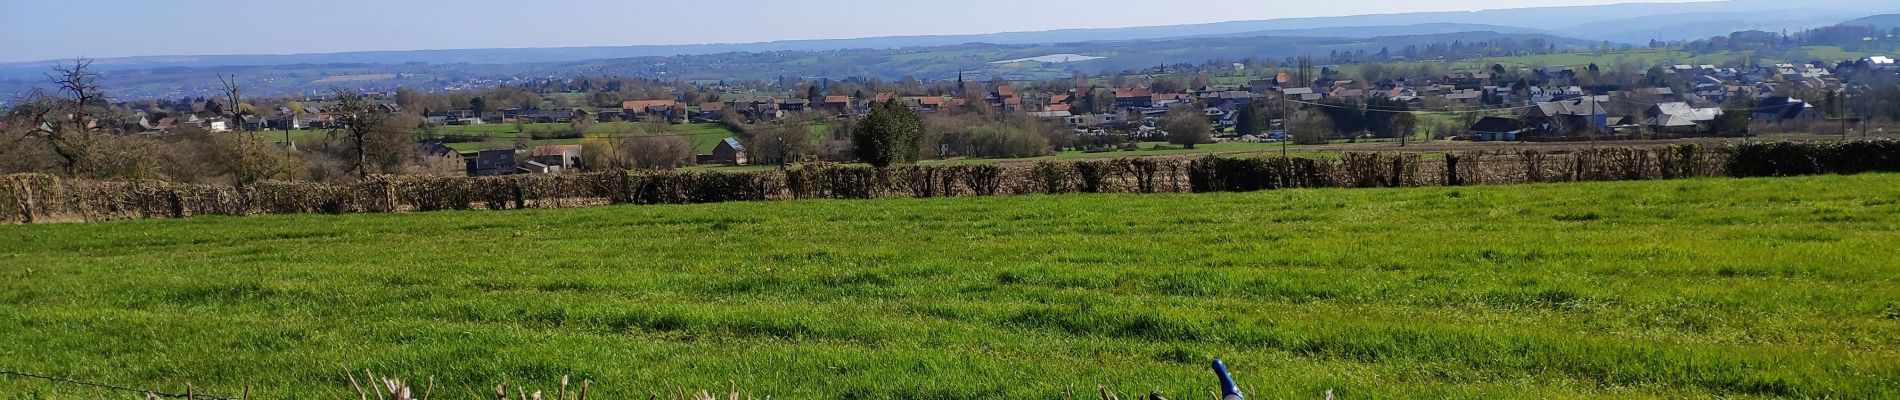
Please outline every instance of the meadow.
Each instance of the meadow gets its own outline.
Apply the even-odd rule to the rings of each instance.
[[[568,132],[572,125],[563,123],[526,123],[519,129],[513,124],[449,125],[436,127],[436,133],[442,135],[488,135],[498,140],[498,145],[513,146],[518,137],[528,134],[519,131],[534,132],[546,130],[557,132]],[[736,134],[728,128],[716,123],[691,123],[668,126],[669,131],[661,134],[684,135],[699,153],[710,153],[720,140]],[[646,134],[645,127],[633,122],[594,123],[586,133],[586,137],[602,137]],[[277,141],[288,139],[294,142],[304,143],[326,137],[332,133],[328,129],[286,131],[278,130],[256,132],[257,136],[266,140]],[[486,143],[478,142],[446,143],[449,148],[462,152],[475,152],[487,147]],[[534,146],[579,144],[583,139],[552,139],[530,140]]]
[[[796,201],[544,210],[226,217],[0,227],[0,367],[140,387],[234,394],[249,382],[260,399],[353,399],[346,370],[436,380],[440,398],[480,398],[497,383],[548,390],[564,373],[591,380],[595,398],[635,398],[679,388],[739,388],[777,398],[1053,399],[1107,385],[1125,395],[1157,390],[1173,398],[1201,398],[1216,385],[1205,364],[1220,356],[1255,398],[1318,398],[1330,388],[1341,398],[1900,398],[1900,252],[1900,174],[1386,189],[1326,189],[1233,193]],[[0,375],[0,399],[96,398],[119,394]]]

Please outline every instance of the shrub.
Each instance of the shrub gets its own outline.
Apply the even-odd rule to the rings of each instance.
[[[1080,161],[1072,164],[1078,185],[1077,190],[1086,193],[1103,193],[1109,173],[1113,170],[1109,162],[1102,161]]]
[[[974,195],[985,196],[997,194],[1002,182],[1002,168],[995,165],[962,165],[952,167],[962,179],[965,185]]]
[[[853,198],[860,199],[874,197],[877,173],[875,169],[861,166],[849,166],[825,163],[815,163],[785,172],[785,186],[791,193],[792,197],[800,199],[825,198]]]
[[[1072,170],[1070,165],[1060,162],[1044,161],[1036,163],[1030,171],[1031,179],[1037,186],[1037,192],[1047,194],[1059,194],[1073,192],[1073,185],[1071,185]]]

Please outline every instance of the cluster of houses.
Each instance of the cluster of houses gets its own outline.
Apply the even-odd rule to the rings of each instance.
[[[275,130],[321,129],[332,127],[334,116],[325,110],[314,106],[306,106],[296,109],[285,106],[277,108],[271,115],[245,115],[238,119],[217,116],[209,117],[191,113],[175,114],[152,114],[140,109],[119,122],[118,130],[143,135],[164,135],[183,128],[192,127],[214,133],[228,132],[237,130],[250,131]],[[391,112],[400,111],[394,104],[379,104]]]
[[[1020,92],[1007,83],[977,95],[904,96],[892,92],[853,96],[836,95],[810,98],[784,98],[757,95],[693,104],[672,100],[625,101],[621,106],[590,111],[578,108],[506,109],[479,113],[469,110],[433,112],[427,116],[431,122],[450,125],[525,122],[566,122],[587,119],[603,122],[657,120],[668,121],[719,121],[731,117],[754,121],[779,119],[790,113],[817,111],[843,116],[867,114],[873,105],[894,99],[924,114],[975,106],[990,107],[999,112],[1018,113],[1069,125],[1078,132],[1123,133],[1133,136],[1154,134],[1154,120],[1179,105],[1197,104],[1217,129],[1236,125],[1240,107],[1253,103],[1285,100],[1297,104],[1342,99],[1365,100],[1379,98],[1411,104],[1416,108],[1454,107],[1523,109],[1519,116],[1475,125],[1462,137],[1477,140],[1518,140],[1522,132],[1536,132],[1546,136],[1582,136],[1591,129],[1603,133],[1642,129],[1661,135],[1689,135],[1705,130],[1722,112],[1718,105],[1742,97],[1761,104],[1754,112],[1753,119],[1774,122],[1819,118],[1813,105],[1777,94],[1792,90],[1827,91],[1841,88],[1841,82],[1826,65],[1780,64],[1746,68],[1727,68],[1710,65],[1676,65],[1663,68],[1678,87],[1656,87],[1604,93],[1594,92],[1576,84],[1582,71],[1562,68],[1517,70],[1509,77],[1494,76],[1493,71],[1455,72],[1436,77],[1386,79],[1372,82],[1322,79],[1307,82],[1288,72],[1235,85],[1211,85],[1174,92],[1159,92],[1147,87],[1081,87],[1058,93]],[[1565,82],[1560,85],[1514,87],[1508,83],[1521,76],[1537,82]],[[1641,102],[1646,111],[1611,118],[1610,110],[1628,110],[1631,102]],[[1884,57],[1871,57],[1862,61],[1876,67],[1893,68],[1894,60]],[[1110,97],[1113,104],[1097,104]]]
[[[1009,84],[999,84],[984,93],[912,97],[893,93],[803,99],[736,95],[726,100],[691,104],[675,100],[633,100],[608,108],[514,108],[486,111],[466,110],[424,111],[428,123],[447,125],[645,121],[720,121],[732,118],[756,121],[780,119],[791,113],[815,111],[841,116],[866,115],[875,104],[896,100],[923,114],[970,107],[986,107],[1068,125],[1078,133],[1121,134],[1137,137],[1158,134],[1155,121],[1180,105],[1196,105],[1216,128],[1233,127],[1244,106],[1275,102],[1304,107],[1331,100],[1383,100],[1410,104],[1419,109],[1450,107],[1520,110],[1512,116],[1484,117],[1456,137],[1476,141],[1566,140],[1638,132],[1655,137],[1684,137],[1710,133],[1715,122],[1726,113],[1749,112],[1751,120],[1772,123],[1821,119],[1823,114],[1813,105],[1784,94],[1797,91],[1816,93],[1843,89],[1844,84],[1826,64],[1779,64],[1742,68],[1676,64],[1662,69],[1674,86],[1638,88],[1598,94],[1579,85],[1581,70],[1520,68],[1507,78],[1489,71],[1449,73],[1443,76],[1365,81],[1338,79],[1300,80],[1289,72],[1229,85],[1216,84],[1165,93],[1150,87],[1083,86],[1059,92],[1021,91]],[[115,129],[148,134],[162,134],[189,125],[208,131],[324,129],[331,126],[335,118],[319,107],[279,107],[271,116],[248,115],[236,120],[192,115],[152,115],[141,111],[118,123]],[[580,167],[580,146],[544,146],[521,150],[493,150],[461,155],[439,142],[422,142],[417,149],[424,156],[463,157],[470,176],[557,172]],[[700,164],[745,164],[745,147],[728,137],[710,154],[699,156]],[[1860,63],[1873,68],[1897,70],[1891,57],[1868,57]],[[1758,106],[1747,110],[1725,110],[1719,105],[1743,98]],[[1560,83],[1528,87],[1510,85],[1523,76],[1534,82]]]
[[[1154,133],[1154,120],[1179,105],[1197,104],[1217,129],[1236,125],[1240,107],[1260,102],[1285,101],[1303,104],[1329,100],[1382,98],[1424,108],[1448,106],[1521,110],[1516,117],[1485,118],[1460,137],[1473,140],[1529,140],[1592,137],[1640,130],[1658,136],[1689,136],[1708,132],[1712,122],[1724,112],[1719,105],[1732,99],[1747,98],[1761,105],[1750,111],[1752,119],[1772,123],[1821,118],[1814,106],[1798,99],[1775,95],[1796,88],[1814,91],[1836,90],[1843,86],[1826,65],[1782,64],[1747,68],[1719,68],[1712,65],[1676,65],[1663,69],[1689,90],[1661,86],[1597,94],[1579,85],[1513,87],[1490,71],[1450,73],[1442,77],[1389,79],[1373,82],[1321,79],[1307,84],[1288,72],[1235,85],[1211,85],[1174,92],[1159,92],[1147,87],[1081,87],[1058,93],[1021,92],[1004,83],[979,96],[903,96],[881,92],[867,98],[828,96],[819,101],[758,96],[698,104],[693,119],[718,120],[731,113],[753,120],[771,120],[792,111],[819,110],[840,115],[863,115],[874,104],[895,99],[924,114],[960,107],[985,106],[1000,112],[1021,112],[1037,118],[1068,124],[1078,132],[1111,132],[1139,136]],[[1523,68],[1507,80],[1523,75],[1540,82],[1579,82],[1579,70]],[[1892,68],[1894,60],[1873,56],[1863,61],[1877,67]],[[669,101],[657,101],[660,108],[646,113],[680,109]],[[1631,110],[1643,110],[1612,117],[1613,110]],[[1113,104],[1094,104],[1110,97]]]
[[[471,125],[521,123],[570,123],[575,121],[590,120],[598,122],[643,121],[649,120],[672,121],[687,114],[678,102],[671,100],[624,101],[621,108],[602,108],[591,111],[575,107],[537,108],[511,108],[482,112],[468,110],[430,111],[424,116],[429,123],[441,125]]]
[[[1843,89],[1843,84],[1827,66],[1818,64],[1778,64],[1751,68],[1721,68],[1711,65],[1673,65],[1663,72],[1688,83],[1689,91],[1679,91],[1666,87],[1636,89],[1628,92],[1613,92],[1606,95],[1585,95],[1575,86],[1556,93],[1531,88],[1533,106],[1519,117],[1487,117],[1472,126],[1464,138],[1481,141],[1503,140],[1572,139],[1582,136],[1613,135],[1642,131],[1653,137],[1683,137],[1710,134],[1713,123],[1727,112],[1747,112],[1750,120],[1774,124],[1819,120],[1824,115],[1816,106],[1800,99],[1776,94],[1797,90],[1819,93]],[[1609,115],[1612,101],[1648,106],[1639,113],[1613,118]],[[1870,57],[1862,61],[1875,68],[1894,69],[1894,60],[1884,57]],[[1729,110],[1719,106],[1736,99],[1746,99],[1756,105],[1749,109]]]

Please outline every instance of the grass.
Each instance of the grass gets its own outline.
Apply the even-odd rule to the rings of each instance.
[[[1107,384],[1127,394],[1157,389],[1175,398],[1199,398],[1215,385],[1204,363],[1221,356],[1257,398],[1316,398],[1330,388],[1343,398],[1894,398],[1900,392],[1900,252],[1900,174],[1374,190],[1295,190],[1237,194],[1043,196],[600,207],[583,209],[330,216],[304,215],[0,227],[0,367],[136,386],[231,394],[250,381],[261,398],[348,398],[345,370],[435,379],[454,398],[472,398],[497,383],[544,386],[566,373],[593,380],[599,398],[640,398],[653,389],[738,386],[783,398],[1053,398]],[[0,376],[0,390],[14,399],[104,397],[89,389]]]
[[[1277,143],[1258,143],[1226,142],[1203,144],[1198,145],[1193,149],[1187,149],[1163,142],[1142,142],[1137,150],[1127,151],[1123,150],[1100,152],[1090,152],[1070,150],[1046,156],[1018,158],[958,158],[943,160],[925,160],[917,163],[923,165],[1019,163],[1027,162],[1142,157],[1227,153],[1256,152],[1278,154],[1282,146]],[[746,166],[704,166],[688,167],[692,170],[711,171],[739,171],[769,169],[774,169],[778,166],[744,165]],[[1297,146],[1293,146],[1290,154],[1294,156],[1312,155],[1317,153]],[[822,135],[822,131],[814,127],[814,135]]]
[[[714,123],[691,123],[671,126],[669,134],[684,134],[700,153],[710,153],[720,140],[735,135],[731,130],[722,125]],[[480,125],[450,125],[437,127],[437,133],[442,135],[459,134],[489,134],[511,147],[518,136],[517,127],[513,124],[484,124]],[[587,137],[599,137],[644,133],[640,124],[628,122],[597,123],[588,128]],[[329,135],[329,130],[295,130],[287,133],[294,142],[305,142]],[[530,132],[544,130],[567,131],[571,125],[560,123],[527,123],[522,128]],[[451,149],[463,152],[479,151],[487,145],[479,142],[447,143]],[[532,140],[534,146],[580,144],[581,139]],[[280,141],[286,137],[286,131],[259,131],[258,136],[267,140]]]
[[[720,140],[734,135],[734,132],[722,125],[714,123],[691,123],[669,126],[670,131],[664,134],[686,135],[689,142],[693,143],[699,153],[710,153]],[[514,124],[487,124],[477,125],[443,126],[438,129],[439,134],[488,134],[511,146],[519,135]],[[590,137],[643,134],[642,126],[637,123],[623,122],[597,123],[589,128],[586,135]],[[568,124],[548,123],[524,124],[524,129],[530,132],[546,129],[565,131],[570,129]],[[485,148],[486,144],[479,142],[447,143],[450,148],[463,152],[477,151]],[[579,144],[583,139],[548,139],[531,141],[535,146]]]
[[[1163,142],[1144,142],[1139,144],[1139,149],[1130,151],[1122,150],[1101,152],[1065,151],[1048,156],[1023,158],[969,158],[927,161],[923,164],[979,164],[1013,162],[1029,162],[1059,160],[1071,160],[1186,155],[1216,153],[1278,151],[1282,145],[1275,143],[1257,143],[1227,142],[1200,144],[1193,149],[1188,149]]]

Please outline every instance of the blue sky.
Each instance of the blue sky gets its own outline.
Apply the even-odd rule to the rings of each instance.
[[[907,35],[963,34],[1056,29],[1162,25],[1276,18],[1641,2],[1670,2],[1666,0],[1330,0],[1326,1],[1248,0],[967,0],[945,1],[866,0],[317,0],[0,0],[0,61],[153,55],[265,54],[418,49],[684,44]],[[75,30],[68,15],[80,8],[87,26]]]

